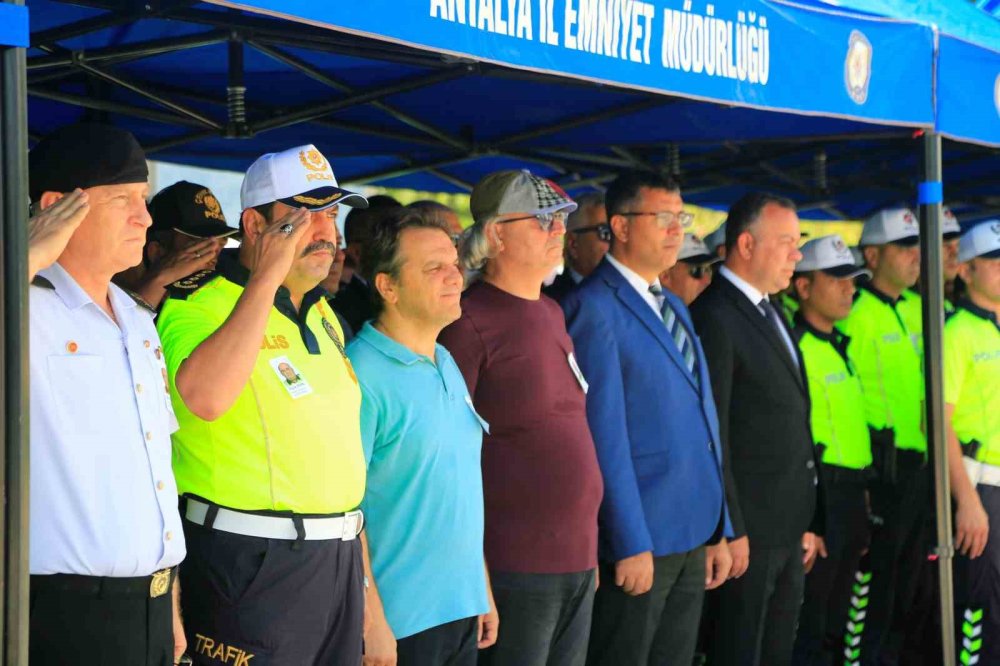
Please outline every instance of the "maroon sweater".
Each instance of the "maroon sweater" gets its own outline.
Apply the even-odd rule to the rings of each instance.
[[[559,306],[546,296],[536,301],[521,299],[482,281],[471,286],[462,297],[462,317],[443,331],[438,341],[450,351],[464,376],[478,413],[490,424],[490,435],[484,438],[482,460],[485,507],[485,553],[490,570],[525,573],[577,573],[597,566],[597,515],[603,492],[603,484],[586,416],[585,395],[570,366],[568,355],[574,350]]]

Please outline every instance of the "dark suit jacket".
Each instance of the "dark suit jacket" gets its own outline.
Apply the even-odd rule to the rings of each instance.
[[[599,516],[600,558],[612,562],[647,550],[658,556],[681,553],[731,534],[725,508],[718,425],[706,362],[686,309],[677,297],[664,292],[694,343],[700,374],[696,383],[662,320],[614,266],[605,259],[562,303],[580,367],[588,383],[587,414],[606,488]]]
[[[752,545],[787,547],[797,542],[805,531],[822,532],[822,510],[817,498],[818,475],[810,426],[810,403],[802,358],[797,346],[798,368],[792,360],[788,348],[777,331],[741,291],[720,273],[692,305],[691,313],[707,357],[720,423],[728,505],[736,536],[748,535]]]
[[[561,303],[563,299],[566,295],[578,286],[570,276],[568,266],[564,272],[557,276],[553,282],[548,286],[543,288],[542,292],[554,300]]]
[[[371,300],[370,288],[356,276],[352,276],[352,281],[341,287],[331,302],[331,306],[347,321],[353,331],[360,331],[365,322],[374,317],[374,310]]]

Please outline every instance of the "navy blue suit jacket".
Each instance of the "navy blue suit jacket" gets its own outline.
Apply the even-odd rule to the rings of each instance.
[[[718,419],[705,357],[686,307],[675,295],[664,292],[688,332],[697,353],[700,385],[696,385],[663,321],[625,278],[606,258],[585,281],[565,297],[562,304],[581,370],[588,383],[587,414],[605,484],[605,493],[599,516],[601,560],[614,561],[649,550],[656,556],[684,552],[733,534],[725,504]]]

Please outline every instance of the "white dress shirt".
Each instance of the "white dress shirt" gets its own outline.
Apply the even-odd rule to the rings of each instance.
[[[171,468],[171,434],[177,427],[166,385],[166,368],[152,316],[115,285],[110,285],[109,297],[117,325],[58,263],[40,272],[30,289],[30,572],[35,575],[62,573],[114,577],[144,576],[181,562],[186,551],[178,508],[178,495]]]
[[[612,256],[610,252],[605,255],[611,265],[622,274],[622,275],[652,309],[655,313],[657,317],[662,319],[661,304],[656,297],[650,290],[651,287],[660,288],[660,283],[658,278],[651,283],[648,283],[634,271],[621,263]]]
[[[769,295],[765,294],[749,283],[737,275],[726,266],[722,266],[718,272],[729,281],[748,298],[757,311],[767,320],[767,314],[761,310],[760,301],[765,300],[770,301]],[[780,334],[789,352],[794,363],[798,366],[798,357],[796,351],[796,346],[785,326],[780,326],[779,329]]]

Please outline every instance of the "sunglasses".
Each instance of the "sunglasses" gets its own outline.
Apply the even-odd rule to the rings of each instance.
[[[671,226],[675,221],[679,222],[682,228],[690,228],[694,221],[694,215],[687,212],[675,213],[667,211],[659,212],[624,212],[617,214],[628,217],[653,216],[657,224],[661,229],[665,229]]]
[[[564,211],[555,211],[557,212],[542,213],[503,220],[498,221],[497,224],[506,224],[522,220],[535,219],[538,223],[542,231],[549,232],[556,221],[565,226],[567,215]]]
[[[707,276],[712,276],[714,273],[714,269],[712,265],[706,264],[694,265],[688,267],[688,273],[691,278],[696,279],[701,279]]]
[[[595,233],[600,241],[606,242],[610,242],[612,235],[612,231],[610,225],[606,224],[600,224],[592,226],[578,229],[573,231],[574,234]]]

